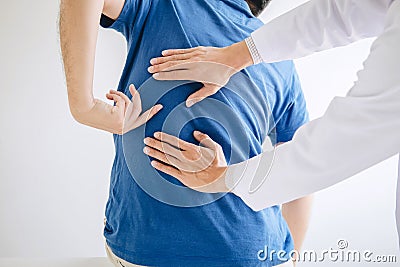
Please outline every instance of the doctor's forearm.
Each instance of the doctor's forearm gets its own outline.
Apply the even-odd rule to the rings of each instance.
[[[361,39],[378,35],[383,31],[386,11],[393,0],[381,0],[383,1],[369,0],[362,1],[356,0],[312,0],[271,21],[264,26],[253,32],[250,38],[234,44],[226,48],[226,57],[225,64],[239,70],[262,61],[268,63],[294,59],[306,56],[312,53],[348,44]],[[374,17],[373,22],[368,23],[370,17]]]
[[[263,61],[267,63],[294,59],[306,56],[312,53],[348,44],[361,39],[369,37],[374,37],[382,33],[384,25],[386,12],[393,0],[312,0],[273,20],[253,33],[252,38]]]
[[[369,57],[364,63],[364,69],[358,73],[358,80],[346,97],[336,97],[329,106],[324,116],[301,127],[296,133],[292,141],[286,143],[276,148],[274,152],[265,152],[245,162],[229,166],[225,176],[228,188],[234,188],[233,193],[239,196],[254,210],[260,210],[267,207],[288,202],[321,190],[344,180],[400,152],[400,78],[398,74],[400,67],[400,54],[397,49],[400,41],[400,1],[394,1],[388,13],[384,33],[373,43]]]

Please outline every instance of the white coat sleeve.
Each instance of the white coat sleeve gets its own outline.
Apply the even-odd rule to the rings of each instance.
[[[395,0],[387,11],[383,32],[372,45],[370,55],[364,63],[363,69],[358,73],[358,80],[345,97],[336,97],[330,104],[325,114],[320,118],[305,125],[298,130],[292,141],[277,147],[274,152],[265,152],[245,162],[230,166],[226,174],[227,187],[234,188],[232,192],[242,198],[246,204],[255,210],[261,210],[270,206],[287,202],[331,186],[371,166],[396,154],[400,151],[400,21],[400,0]]]
[[[299,58],[310,54],[316,52],[348,44],[361,39],[369,37],[375,37],[382,33],[387,12],[393,0],[312,0],[273,20],[251,34],[252,38],[257,50],[264,62],[273,62]]]

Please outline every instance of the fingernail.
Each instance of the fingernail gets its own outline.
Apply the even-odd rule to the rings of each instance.
[[[154,137],[159,139],[161,137],[161,133],[159,132],[155,132],[154,135]]]
[[[157,60],[155,59],[157,58],[153,58],[150,60],[150,64],[155,64]]]
[[[167,50],[163,50],[165,51],[162,51],[162,55],[165,56],[167,54]]]
[[[145,154],[148,154],[149,150],[146,146],[145,148],[144,146],[143,151]]]
[[[187,100],[186,102],[186,106],[189,107],[190,107],[194,105],[194,101],[192,100]]]
[[[145,144],[148,144],[150,139],[151,138],[145,138],[144,141]]]
[[[152,72],[154,69],[152,66],[150,67],[148,67],[148,72]]]
[[[196,135],[200,135],[202,133],[200,132],[196,130],[197,131],[194,131],[195,136]]]
[[[155,73],[155,75],[154,73],[152,77],[155,79],[158,79],[159,77],[159,73]]]
[[[156,161],[151,161],[151,164],[154,168],[157,164]]]
[[[163,105],[159,104],[158,106],[157,104],[157,109],[158,111],[162,109],[163,109]]]

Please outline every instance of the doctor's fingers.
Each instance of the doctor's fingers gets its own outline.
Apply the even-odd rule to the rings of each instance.
[[[173,146],[183,150],[198,149],[198,146],[194,144],[187,142],[175,136],[162,132],[156,132],[155,134],[154,132],[154,137],[159,140],[163,142],[167,143]]]
[[[186,101],[186,106],[189,107],[190,107],[197,103],[214,94],[218,92],[221,88],[221,86],[212,84],[205,83],[203,87],[194,93],[189,96]]]
[[[167,62],[156,65],[151,66],[148,68],[148,72],[151,73],[165,72],[170,71],[177,70],[192,69],[195,67],[194,63],[189,60],[179,60],[177,61],[167,61]]]
[[[145,144],[149,147],[155,149],[160,152],[164,154],[168,160],[171,156],[180,162],[173,161],[174,166],[183,171],[193,172],[194,171],[200,171],[213,163],[215,157],[215,153],[211,150],[207,148],[199,146],[195,146],[187,150],[181,150],[170,145],[164,142],[149,138],[145,138]]]
[[[193,165],[198,164],[202,166],[206,165],[212,162],[219,153],[223,154],[221,146],[210,138],[208,135],[203,133],[199,131],[194,131],[193,134],[196,140],[200,142],[200,145],[196,145],[185,141],[175,136],[167,134],[163,132],[156,132],[154,135],[155,138],[159,140],[163,143],[167,143],[171,145],[174,150],[175,148],[178,153],[172,155],[180,160],[189,164],[189,165]]]
[[[183,163],[178,159],[170,155],[164,154],[164,153],[157,150],[148,146],[146,146],[143,150],[144,153],[149,156],[161,162],[172,166],[175,168],[180,169],[184,168]]]
[[[190,59],[194,60],[195,58],[199,53],[195,52],[189,52],[191,53],[177,54],[173,55],[154,58],[151,59],[150,62],[151,65],[158,65],[166,62],[175,61],[179,61],[183,60]]]
[[[150,137],[148,137],[144,139],[144,143],[149,147],[157,150],[167,155],[169,155],[174,157],[180,160],[184,159],[184,156],[182,155],[183,151],[165,142],[160,141]]]
[[[183,49],[170,49],[162,51],[162,55],[164,56],[168,56],[180,54],[184,54],[189,53],[203,49],[205,47],[200,46],[196,47]]]
[[[169,175],[174,177],[179,180],[180,180],[183,184],[188,185],[185,183],[187,180],[180,170],[177,169],[171,166],[156,161],[152,161],[151,164],[154,168]]]
[[[148,146],[146,146],[143,150],[143,152],[147,155],[156,159],[160,162],[164,164],[170,165],[182,172],[195,172],[200,171],[204,169],[204,164],[196,164],[196,162],[187,161],[185,156],[181,156],[180,159],[153,148]]]

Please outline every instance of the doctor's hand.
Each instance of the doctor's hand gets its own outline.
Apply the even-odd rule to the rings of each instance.
[[[81,112],[75,117],[80,123],[116,134],[124,134],[144,124],[148,121],[163,108],[160,104],[156,105],[142,114],[142,107],[140,95],[135,88],[134,85],[130,85],[129,89],[132,95],[132,99],[129,99],[124,93],[113,90],[106,94],[107,99],[115,101],[115,105],[111,105],[97,99],[93,99],[94,102],[91,108],[87,111]]]
[[[196,140],[200,142],[199,146],[182,140],[178,138],[165,133],[159,132],[155,133],[153,138],[148,137],[143,140],[146,146],[143,150],[145,154],[158,160],[154,160],[150,163],[154,168],[176,178],[185,185],[197,191],[211,193],[228,192],[225,182],[225,173],[227,169],[227,164],[221,146],[215,142],[207,135],[196,130],[193,134]]]
[[[238,72],[242,69],[253,64],[253,60],[245,42],[243,41],[224,48],[206,47],[198,47],[187,49],[166,50],[162,52],[163,57],[154,58],[150,60],[151,66],[147,70],[153,74],[153,78],[157,80],[189,80],[202,82],[204,86],[196,92],[189,96],[186,102],[187,108],[209,96],[213,95],[225,85],[227,84],[231,76]]]

